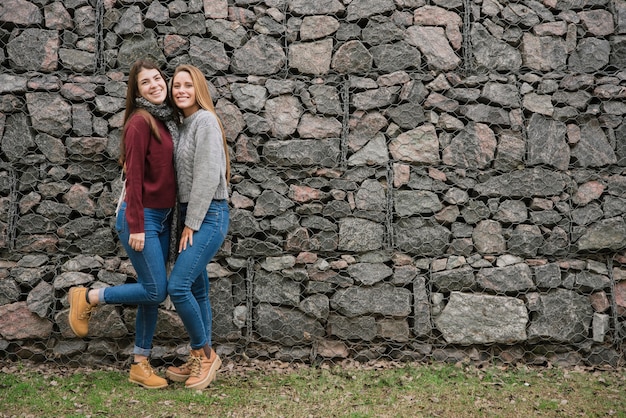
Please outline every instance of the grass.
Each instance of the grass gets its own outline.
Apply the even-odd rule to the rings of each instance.
[[[183,384],[173,383],[164,390],[147,390],[129,383],[126,371],[111,369],[107,370],[41,371],[43,367],[34,367],[24,364],[4,368],[0,373],[0,417],[304,417],[524,417],[535,416],[558,417],[626,417],[626,377],[621,370],[594,371],[519,367],[515,368],[438,364],[397,364],[374,367],[366,367],[353,364],[315,367],[271,364],[243,367],[226,363],[217,381],[204,391],[186,390]]]

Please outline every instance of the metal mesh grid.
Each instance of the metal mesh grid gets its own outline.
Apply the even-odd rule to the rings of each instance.
[[[626,7],[624,1],[368,0],[310,2],[305,0],[135,1],[92,1],[38,2],[7,0],[0,7],[0,254],[0,357],[71,363],[114,363],[126,361],[132,348],[134,307],[102,305],[92,317],[89,339],[76,340],[67,325],[67,290],[73,285],[109,286],[133,280],[134,272],[113,230],[115,205],[120,188],[117,160],[128,66],[146,54],[161,63],[169,75],[178,64],[191,63],[204,71],[229,140],[233,164],[231,227],[223,248],[209,267],[216,347],[222,356],[308,362],[379,359],[616,365],[622,362],[623,314],[626,306],[624,198],[625,73],[624,58]],[[161,311],[153,358],[172,363],[187,353],[186,334],[174,310],[166,303]]]

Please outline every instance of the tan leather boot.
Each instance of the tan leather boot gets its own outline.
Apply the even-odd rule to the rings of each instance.
[[[68,299],[70,307],[69,314],[69,325],[73,332],[79,337],[84,338],[88,333],[88,325],[91,313],[95,306],[88,303],[86,299],[87,288],[83,287],[73,287],[69,289]]]
[[[211,348],[211,354],[210,358],[207,358],[202,348],[197,350],[191,350],[189,359],[190,365],[190,375],[185,384],[186,388],[197,389],[204,389],[215,379],[217,372],[222,363],[218,355]]]
[[[185,382],[189,377],[191,373],[191,365],[193,361],[189,360],[183,364],[179,367],[175,366],[169,366],[166,371],[166,377],[175,382]]]
[[[129,381],[143,386],[144,388],[153,389],[163,388],[169,386],[166,380],[155,374],[147,359],[146,359],[138,363],[135,363],[131,365]]]

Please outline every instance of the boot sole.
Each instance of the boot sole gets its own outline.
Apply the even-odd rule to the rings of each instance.
[[[165,372],[166,376],[166,377],[172,381],[177,382],[185,382],[189,377],[189,375],[178,374],[170,371],[169,370]]]
[[[167,383],[157,386],[152,386],[146,385],[140,381],[134,380],[131,378],[129,378],[129,382],[137,384],[147,389],[157,389],[164,388],[168,386]]]
[[[212,364],[210,370],[205,379],[193,385],[186,385],[187,388],[192,389],[203,389],[207,387],[215,380],[217,372],[220,367],[222,363],[221,358],[217,356],[216,360]]]
[[[70,307],[69,318],[68,322],[69,322],[70,327],[76,336],[83,338],[87,336],[88,332],[82,333],[78,332],[75,328],[72,318],[73,314],[73,306],[75,310],[78,302],[72,302],[76,297],[80,297],[78,293],[80,289],[71,288],[68,296]]]

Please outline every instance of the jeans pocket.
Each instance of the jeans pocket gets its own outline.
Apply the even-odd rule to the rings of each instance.
[[[125,221],[125,210],[120,210],[116,218],[115,229],[118,234],[118,235],[123,233],[125,232],[125,228],[127,223]]]

